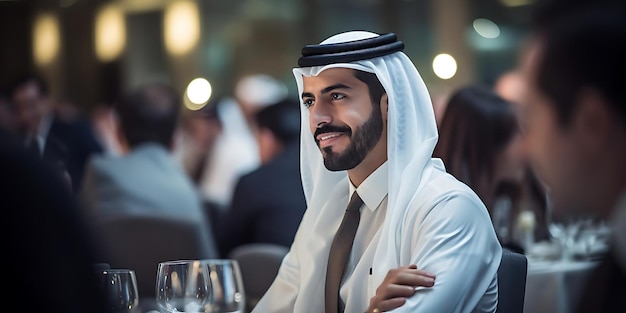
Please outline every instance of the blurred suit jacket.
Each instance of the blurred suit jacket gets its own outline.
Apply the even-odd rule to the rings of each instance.
[[[79,119],[68,121],[56,117],[52,117],[51,125],[45,141],[44,150],[42,154],[42,159],[58,169],[65,169],[71,178],[73,192],[78,193],[81,186],[85,168],[89,158],[93,155],[102,153],[103,149],[90,126],[86,121]]]
[[[626,274],[623,268],[618,265],[616,258],[611,250],[605,258],[594,271],[587,282],[585,290],[581,295],[580,305],[577,308],[579,313],[588,312],[609,313],[626,312]]]
[[[577,312],[626,312],[626,265],[623,258],[620,261],[619,257],[626,251],[626,243],[624,239],[626,224],[626,193],[624,193],[616,207],[610,221],[612,233],[610,241],[610,249],[598,266],[592,273],[587,282],[584,290],[580,297],[580,302],[577,307]]]
[[[306,208],[306,203],[302,186],[300,172],[299,144],[297,141],[286,147],[284,151],[266,164],[240,178],[236,185],[230,208],[220,218],[216,219],[215,227],[218,240],[218,246],[222,257],[227,257],[229,252],[237,246],[248,243],[273,243],[289,247],[293,240],[298,227]]]
[[[216,253],[216,249],[210,223],[207,220],[200,196],[181,166],[177,163],[166,149],[160,145],[149,143],[138,146],[125,156],[98,156],[91,159],[87,167],[83,186],[80,197],[86,218],[90,222],[110,216],[126,215],[155,216],[168,217],[174,219],[192,221],[206,230],[206,244]]]
[[[610,248],[608,252],[589,278],[585,288],[580,298],[580,303],[576,306],[577,312],[597,312],[601,313],[626,312],[626,263],[620,261],[618,256],[626,251],[626,245],[623,239],[625,233],[624,229],[626,226],[626,192],[618,202],[611,220],[611,229],[613,233],[611,237]]]

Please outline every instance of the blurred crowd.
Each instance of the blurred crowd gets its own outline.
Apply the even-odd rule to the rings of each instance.
[[[231,96],[217,96],[197,111],[181,106],[180,96],[175,90],[157,91],[155,86],[148,87],[133,98],[120,98],[116,103],[87,112],[51,97],[45,81],[35,74],[28,74],[15,80],[3,95],[0,110],[1,130],[17,140],[24,149],[50,165],[62,178],[67,188],[90,215],[123,214],[144,210],[143,214],[157,214],[161,209],[179,217],[186,215],[184,208],[190,198],[197,198],[199,204],[188,217],[195,219],[201,214],[212,229],[222,258],[238,245],[254,242],[269,242],[289,246],[306,206],[301,186],[298,161],[300,128],[299,103],[287,97],[287,87],[270,75],[260,74],[243,77]],[[449,97],[439,119],[440,139],[433,156],[443,159],[448,171],[474,189],[487,206],[503,243],[522,252],[525,244],[518,219],[523,212],[531,212],[536,221],[532,225],[533,237],[536,241],[549,239],[546,224],[546,196],[543,188],[527,162],[521,144],[519,96],[509,94],[520,90],[522,82],[505,72],[495,86],[473,84],[460,88]],[[147,167],[149,157],[155,162],[152,168]],[[163,159],[159,164],[154,153]]]
[[[98,230],[101,223],[123,216],[156,217],[178,221],[185,220],[201,229],[202,243],[210,247],[203,257],[228,258],[233,249],[249,243],[271,243],[289,248],[306,207],[300,175],[300,104],[287,96],[287,88],[273,77],[263,74],[242,77],[231,96],[216,96],[198,110],[187,109],[182,103],[180,94],[166,84],[149,84],[121,96],[113,103],[87,112],[50,96],[45,80],[33,73],[18,78],[3,94],[0,109],[1,131],[28,154],[48,166],[62,183],[83,223],[93,234],[97,261],[115,263],[104,251],[110,251]],[[495,86],[472,84],[459,89],[449,97],[439,119],[440,137],[433,156],[443,159],[448,171],[476,191],[488,209],[502,244],[522,253],[529,243],[527,233],[530,226],[532,242],[549,239],[546,222],[546,194],[529,166],[522,149],[518,99],[512,98],[504,91],[519,88],[520,80],[501,81]],[[526,212],[532,216],[531,225],[519,223]]]
[[[2,89],[0,96],[0,135],[3,175],[15,211],[24,211],[13,219],[31,220],[25,227],[43,232],[33,237],[51,237],[36,245],[62,246],[70,252],[62,259],[78,263],[82,260],[73,257],[81,248],[88,252],[85,261],[116,263],[102,254],[110,247],[101,247],[96,225],[107,219],[122,216],[150,216],[193,223],[201,230],[203,244],[209,247],[207,257],[227,258],[234,248],[251,243],[270,243],[290,247],[306,206],[300,175],[299,152],[301,125],[299,99],[288,97],[287,88],[278,80],[264,73],[242,77],[231,94],[214,96],[202,109],[190,110],[183,106],[181,94],[166,84],[149,84],[119,96],[114,103],[86,112],[79,106],[52,97],[44,80],[35,73],[28,73]],[[448,171],[475,191],[486,206],[501,244],[520,253],[526,253],[534,243],[552,240],[548,224],[553,221],[549,191],[531,163],[524,147],[526,82],[520,68],[505,72],[494,85],[472,83],[455,90],[447,99],[444,109],[438,117],[439,138],[433,157],[442,159]]]

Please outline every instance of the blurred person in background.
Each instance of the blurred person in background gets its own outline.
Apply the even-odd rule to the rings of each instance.
[[[168,85],[155,84],[143,86],[126,94],[114,105],[119,124],[116,128],[122,151],[120,156],[106,155],[93,157],[89,162],[81,195],[81,201],[86,217],[89,222],[117,215],[158,216],[192,221],[205,230],[206,244],[214,249],[213,234],[203,208],[201,198],[182,166],[173,157],[171,152],[181,106],[178,94]]]
[[[249,243],[272,243],[288,247],[292,242],[306,206],[301,180],[299,162],[300,110],[298,101],[285,100],[269,106],[256,113],[254,121],[256,138],[259,146],[259,154],[262,165],[257,169],[241,177],[236,185],[230,209],[217,222],[215,227],[221,255],[225,258],[235,247]]]
[[[76,114],[59,114],[55,109],[53,101],[49,95],[47,86],[43,79],[33,74],[29,74],[15,80],[11,87],[10,95],[17,120],[17,129],[23,143],[31,153],[39,156],[69,175],[71,186],[75,193],[78,193],[83,180],[85,164],[92,155],[100,154],[103,150],[93,131],[91,124]]]
[[[223,126],[217,111],[217,105],[223,98],[219,96],[210,98],[208,103],[198,110],[190,110],[185,107],[182,112],[181,122],[175,134],[175,140],[173,153],[174,157],[182,166],[194,184],[199,194],[202,195],[203,191],[202,179],[208,174],[208,169],[213,155],[217,140],[222,132]],[[214,221],[224,210],[215,200],[202,196],[202,200],[205,211],[210,221]]]
[[[8,256],[3,262],[3,277],[7,282],[6,288],[10,291],[3,307],[26,312],[40,311],[65,313],[100,312],[104,313],[105,301],[100,296],[93,273],[92,266],[96,261],[96,249],[91,235],[86,228],[77,208],[71,192],[64,187],[55,170],[47,163],[27,152],[23,147],[23,143],[0,129],[0,188],[2,195],[3,216],[2,221],[3,252]]]
[[[535,13],[533,45],[526,53],[523,63],[527,89],[524,108],[525,144],[532,163],[541,179],[546,183],[555,214],[570,216],[591,216],[606,219],[612,231],[608,253],[586,283],[587,287],[580,294],[581,303],[576,306],[578,312],[626,312],[626,202],[626,96],[624,84],[626,69],[626,5],[623,1],[543,1]]]
[[[183,109],[179,129],[176,134],[175,149],[175,157],[182,164],[194,183],[197,185],[200,191],[202,178],[207,170],[207,165],[210,161],[210,157],[214,149],[217,139],[222,132],[223,126],[217,112],[217,105],[223,98],[219,97],[211,98],[208,103],[198,110]]]
[[[117,138],[117,134],[114,110],[112,104],[106,103],[98,103],[92,111],[90,116],[96,137],[97,137],[103,148],[103,153],[111,155],[119,155],[121,151],[119,140]]]
[[[534,240],[548,239],[547,227],[545,221],[545,195],[540,191],[537,195],[535,186],[526,184],[535,180],[526,162],[519,120],[513,104],[496,94],[492,89],[478,85],[468,85],[457,90],[450,98],[439,129],[440,137],[432,156],[441,158],[446,166],[446,170],[473,189],[486,205],[502,245],[517,252],[524,252],[524,247],[529,244],[520,232],[527,229],[519,229],[518,219],[523,211],[530,210],[537,219],[539,227],[532,227]]]
[[[235,185],[240,176],[257,168],[260,164],[257,143],[252,128],[252,122],[256,113],[262,108],[286,98],[287,94],[287,88],[283,83],[266,74],[245,75],[237,81],[234,92],[234,97],[223,97],[217,105],[217,111],[223,127],[208,158],[207,168],[201,180],[201,187],[207,202],[215,203],[220,210],[227,210],[230,205]]]
[[[523,77],[519,69],[513,69],[506,72],[499,76],[494,85],[494,90],[498,95],[506,100],[511,102],[519,106],[523,105],[523,98],[525,93]]]

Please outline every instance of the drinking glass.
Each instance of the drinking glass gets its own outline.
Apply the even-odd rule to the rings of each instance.
[[[164,313],[185,312],[203,312],[208,313],[243,312],[245,307],[245,298],[241,276],[238,264],[235,260],[217,259],[207,259],[203,260],[182,260],[162,262],[158,265],[156,288],[156,298],[159,309]]]
[[[97,278],[99,289],[106,303],[106,311],[113,313],[140,313],[136,277],[134,271],[127,269],[98,269],[95,270]]]

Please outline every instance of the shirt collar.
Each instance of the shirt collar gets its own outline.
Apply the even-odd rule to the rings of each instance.
[[[365,204],[371,211],[375,211],[376,209],[387,195],[388,193],[388,162],[386,161],[363,181],[357,189],[350,181],[349,187],[350,193],[351,196],[355,190],[359,195]]]
[[[52,120],[53,118],[51,114],[45,114],[42,118],[38,128],[37,137],[43,138],[47,138],[49,132],[52,124]]]

